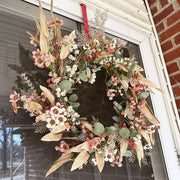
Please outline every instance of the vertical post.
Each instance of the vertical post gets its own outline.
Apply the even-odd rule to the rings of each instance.
[[[11,132],[10,145],[10,179],[13,180],[13,135],[12,131],[13,133],[13,128],[11,128]]]

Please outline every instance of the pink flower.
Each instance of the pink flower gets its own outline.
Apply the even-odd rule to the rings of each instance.
[[[65,141],[61,141],[60,146],[56,146],[55,149],[57,151],[59,151],[64,153],[68,151],[69,150],[69,146]]]
[[[17,113],[17,109],[18,109],[16,102],[12,102],[13,109],[15,113]]]
[[[20,75],[21,77],[25,77],[26,75],[26,73],[21,73]]]
[[[20,97],[20,94],[15,91],[14,90],[14,94],[11,94],[10,97],[10,102],[14,103],[18,101]]]
[[[30,38],[30,44],[35,45],[33,46],[37,47],[36,41],[31,37]]]

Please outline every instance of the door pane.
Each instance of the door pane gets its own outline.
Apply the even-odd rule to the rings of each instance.
[[[34,74],[34,78],[38,75],[38,80],[42,74],[37,74],[35,67],[34,67],[31,55],[33,48],[29,43],[29,36],[25,33],[26,29],[35,35],[35,26],[34,22],[25,18],[8,13],[0,12],[0,85],[0,131],[1,135],[0,140],[0,179],[5,180],[13,179],[16,180],[45,180],[45,174],[54,161],[60,156],[54,148],[58,143],[49,143],[41,142],[40,140],[43,135],[43,132],[47,130],[43,128],[37,128],[38,124],[36,126],[36,130],[42,133],[34,133],[34,126],[31,126],[35,119],[30,117],[27,113],[20,111],[16,116],[12,111],[9,101],[9,94],[17,87],[21,88],[22,86],[17,76],[20,72],[25,70]],[[68,180],[114,180],[118,179],[125,180],[149,180],[157,178],[165,180],[166,179],[165,167],[163,163],[162,152],[157,134],[155,147],[151,152],[147,152],[141,170],[138,165],[137,160],[133,157],[123,160],[123,167],[111,167],[107,162],[101,175],[96,168],[88,164],[81,170],[70,172],[70,169],[72,162],[66,164],[46,179],[51,180],[61,179]],[[86,116],[90,119],[92,115],[99,118],[105,125],[111,125],[111,119],[114,114],[113,106],[106,96],[104,81],[105,73],[102,71],[97,74],[96,84],[91,85],[83,84],[78,90],[81,105],[79,111],[82,116]],[[123,51],[125,57],[135,55],[139,63],[142,67],[142,62],[138,45],[128,42]],[[63,35],[67,34],[72,30],[65,26],[62,32]],[[76,26],[76,22],[68,19],[68,22],[75,28]]]

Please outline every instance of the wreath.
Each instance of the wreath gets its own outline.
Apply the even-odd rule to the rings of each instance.
[[[154,137],[155,129],[159,127],[159,123],[146,101],[150,93],[153,93],[151,87],[161,91],[154,83],[144,77],[141,73],[143,70],[137,63],[134,57],[127,58],[123,58],[120,50],[124,46],[124,41],[120,39],[116,39],[108,40],[102,33],[101,29],[94,29],[94,33],[84,37],[83,39],[79,32],[74,31],[67,36],[62,37],[60,28],[63,24],[63,21],[54,17],[51,4],[51,21],[47,23],[41,4],[39,4],[40,16],[40,23],[35,19],[38,32],[35,37],[30,33],[31,42],[35,47],[39,46],[36,51],[32,51],[35,65],[39,67],[39,71],[46,69],[50,72],[47,80],[48,86],[43,86],[35,87],[26,74],[22,72],[21,77],[29,88],[27,92],[23,95],[14,91],[10,98],[15,114],[20,107],[31,113],[30,116],[36,116],[35,123],[44,122],[49,131],[46,135],[42,137],[41,141],[58,141],[60,144],[54,148],[62,153],[60,157],[52,166],[49,170],[46,175],[47,176],[64,164],[69,161],[73,161],[71,171],[81,167],[89,161],[92,165],[97,166],[100,172],[103,170],[105,162],[109,162],[111,166],[122,166],[122,161],[124,156],[130,157],[135,152],[140,166],[145,150],[151,149],[154,142]],[[107,89],[107,97],[112,102],[117,115],[113,117],[114,126],[106,127],[93,116],[93,123],[88,122],[86,118],[82,118],[78,112],[79,102],[78,97],[74,92],[78,84],[85,83],[94,83],[96,79],[96,72],[101,71],[103,68],[106,72],[106,77],[105,81]],[[84,41],[77,41],[78,38]],[[71,143],[67,144],[70,138]]]

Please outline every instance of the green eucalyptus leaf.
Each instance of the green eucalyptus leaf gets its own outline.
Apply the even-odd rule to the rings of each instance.
[[[72,83],[71,82],[67,80],[63,80],[60,84],[60,87],[63,92],[64,90],[69,91],[71,89]]]
[[[112,84],[111,79],[109,79],[106,83],[106,84],[109,88]]]
[[[108,149],[114,149],[115,147],[115,141],[110,141],[110,143],[108,145]]]
[[[91,71],[90,68],[87,68],[87,76],[89,79],[91,75]]]
[[[104,128],[103,124],[102,124],[98,122],[97,122],[93,125],[94,129],[93,130],[94,134],[99,135],[100,135],[104,132]]]
[[[73,106],[73,108],[76,108],[80,106],[80,103],[78,102],[73,102],[72,101],[71,106]]]
[[[132,152],[129,150],[127,150],[124,155],[124,156],[129,157],[133,156],[132,155]]]
[[[126,80],[122,80],[121,83],[124,89],[126,89],[130,86],[128,86],[128,82]]]
[[[129,138],[130,134],[130,132],[128,128],[123,128],[119,131],[119,135],[124,138]]]
[[[146,99],[149,95],[151,93],[147,92],[143,92],[138,96],[141,98],[145,98]]]
[[[86,74],[82,72],[79,74],[80,79],[85,82],[89,81],[88,80],[88,78]]]
[[[72,94],[69,98],[70,101],[74,101],[73,102],[78,100],[78,96],[76,94]]]
[[[106,127],[105,130],[105,132],[104,132],[107,136],[114,135],[116,131],[116,128],[113,126],[109,126],[111,127]]]
[[[138,133],[138,131],[134,129],[133,131],[132,129],[131,135],[132,137],[136,137],[136,136]]]
[[[92,69],[92,72],[95,73],[101,70],[101,67],[97,67],[96,69]]]

